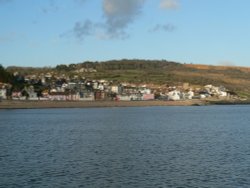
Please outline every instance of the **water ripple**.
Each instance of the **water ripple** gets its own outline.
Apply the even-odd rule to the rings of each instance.
[[[216,107],[164,107],[130,108],[63,109],[22,110],[0,111],[0,187],[230,187],[250,187],[250,127],[249,106],[218,106]]]

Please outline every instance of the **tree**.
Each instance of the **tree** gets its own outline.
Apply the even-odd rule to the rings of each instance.
[[[61,65],[57,65],[56,68],[58,71],[68,71],[69,69],[70,68],[66,65],[62,64]]]
[[[11,77],[12,77],[10,73],[6,71],[2,65],[0,63],[0,82],[9,83],[11,81]]]

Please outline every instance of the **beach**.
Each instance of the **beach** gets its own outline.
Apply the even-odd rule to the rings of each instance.
[[[136,107],[157,106],[195,106],[206,105],[206,101],[198,100],[173,101],[162,101],[158,100],[146,101],[32,101],[26,100],[28,101],[8,100],[4,100],[0,102],[0,109],[30,109],[51,108],[85,108],[106,107]]]

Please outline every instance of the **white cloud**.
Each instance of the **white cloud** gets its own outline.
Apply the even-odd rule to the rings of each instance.
[[[104,19],[104,21],[96,22],[92,20],[88,20],[76,22],[74,28],[74,33],[76,37],[82,39],[88,36],[95,36],[100,39],[125,39],[129,37],[128,28],[131,24],[137,20],[141,13],[144,5],[147,0],[102,0],[102,8]],[[148,31],[153,32],[159,32],[157,31],[171,32],[176,29],[175,25],[167,23],[168,24],[157,24]],[[161,0],[160,8],[165,9],[175,9],[179,7],[179,0]],[[84,2],[88,0],[74,0],[77,2]]]
[[[179,8],[179,1],[177,0],[161,0],[160,7],[162,9],[175,9]]]
[[[110,37],[113,38],[117,38],[124,37],[126,34],[127,36],[126,31],[125,31],[129,24],[131,24],[136,18],[140,13],[145,1],[146,0],[103,0],[103,8],[104,14],[106,21],[107,32]]]

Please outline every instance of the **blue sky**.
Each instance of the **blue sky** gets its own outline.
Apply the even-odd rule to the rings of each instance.
[[[221,65],[250,66],[250,29],[249,14],[250,0],[147,0],[0,0],[0,64],[6,67],[11,65],[24,66],[54,66],[58,64],[68,64],[86,61],[102,61],[114,59],[163,59],[185,63]]]

